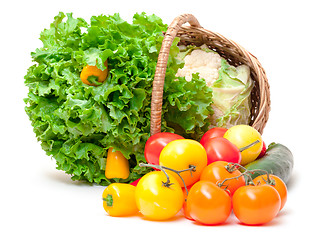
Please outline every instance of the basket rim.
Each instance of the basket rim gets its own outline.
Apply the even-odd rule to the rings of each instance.
[[[151,107],[151,136],[161,131],[161,121],[164,81],[170,47],[173,41],[176,36],[180,37],[180,43],[186,41],[183,39],[185,34],[188,41],[191,40],[191,44],[195,42],[204,42],[209,48],[212,44],[214,49],[221,49],[218,53],[227,59],[235,62],[237,60],[238,63],[243,63],[249,66],[251,70],[251,76],[254,81],[256,86],[252,91],[255,99],[252,99],[252,105],[254,106],[251,112],[252,119],[249,125],[250,125],[256,129],[262,134],[269,117],[270,107],[270,88],[265,71],[257,58],[243,47],[239,44],[229,39],[218,33],[203,28],[195,17],[191,14],[182,14],[175,18],[169,26],[164,36],[157,63],[153,83]],[[190,26],[184,26],[182,25],[189,22]],[[189,38],[188,33],[192,33]],[[228,51],[229,49],[233,51]]]

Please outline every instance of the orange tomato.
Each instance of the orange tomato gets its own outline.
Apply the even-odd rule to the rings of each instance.
[[[230,196],[222,189],[215,184],[211,182],[207,181],[199,181],[191,187],[188,196],[187,201],[187,205],[188,211],[191,217],[198,222],[205,225],[215,225],[224,223],[230,215],[232,209]]]
[[[164,166],[178,171],[194,167],[194,170],[190,171],[181,172],[180,174],[184,181],[186,186],[190,186],[199,180],[202,170],[206,167],[207,163],[207,155],[205,150],[203,146],[198,142],[194,140],[188,139],[178,139],[180,140],[175,140],[167,144],[162,150],[160,154],[159,162],[161,166]],[[175,173],[169,170],[166,170],[167,173],[174,176],[178,181],[183,188],[185,186],[179,176]]]
[[[247,185],[249,186],[244,186],[237,189],[233,196],[232,200],[233,206],[233,211],[235,215],[243,224],[252,225],[259,225],[264,224],[270,222],[274,218],[275,218],[279,211],[281,202],[279,194],[277,190],[269,185],[256,185],[258,186],[251,185]]]
[[[269,173],[270,179],[270,186],[274,187],[278,192],[280,196],[281,202],[280,210],[283,208],[287,200],[287,188],[284,182],[278,177],[274,175],[270,174]],[[265,175],[261,175],[257,177],[253,180],[254,184],[258,185],[262,185],[269,184],[266,173]]]
[[[190,220],[194,220],[190,215],[189,211],[188,210],[187,203],[186,198],[187,200],[187,191],[186,192],[185,188],[182,188],[184,196],[185,201],[184,202],[182,210],[185,218],[189,219]],[[187,187],[188,192],[189,190],[190,192],[190,188],[192,187]]]
[[[98,82],[102,82],[105,81],[108,75],[108,65],[106,60],[104,64],[106,67],[106,69],[104,70],[99,69],[97,66],[93,66],[87,65],[84,67],[83,68],[81,72],[80,77],[83,83],[84,83],[91,86],[97,86],[94,84],[89,82],[89,77],[95,77]]]
[[[228,164],[228,162],[222,161],[217,161],[210,164],[206,167],[204,169],[200,177],[200,180],[203,180],[212,182],[216,184],[220,183],[226,179],[227,178],[238,177],[242,173],[237,169],[232,172],[230,172],[225,168]],[[233,195],[236,190],[240,187],[245,185],[245,180],[243,176],[242,176],[237,179],[233,179],[225,181],[223,186],[222,187],[224,190],[225,188],[230,191],[230,195]]]

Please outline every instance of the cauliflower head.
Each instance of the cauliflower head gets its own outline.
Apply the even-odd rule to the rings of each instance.
[[[223,58],[215,51],[209,49],[205,44],[199,47],[193,46],[181,46],[180,51],[179,58],[184,61],[184,67],[178,70],[176,77],[184,77],[188,81],[192,81],[192,74],[199,73],[200,78],[204,79],[207,86],[211,88],[213,92],[213,102],[212,107],[214,111],[214,114],[210,116],[211,123],[210,128],[215,127],[222,127],[229,128],[232,126],[239,124],[248,124],[251,120],[251,91],[253,87],[253,81],[250,75],[250,68],[246,65],[241,65],[236,67],[229,65],[227,61]]]

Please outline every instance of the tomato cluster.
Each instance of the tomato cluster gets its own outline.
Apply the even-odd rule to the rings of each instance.
[[[134,206],[146,219],[155,220],[164,220],[172,218],[182,209],[185,217],[205,225],[217,225],[226,222],[232,211],[240,222],[247,225],[257,225],[264,224],[272,220],[284,206],[287,199],[287,189],[283,181],[276,176],[266,173],[252,180],[250,171],[246,170],[243,166],[248,163],[265,154],[265,145],[259,133],[252,127],[245,125],[238,125],[229,129],[219,128],[213,128],[206,132],[200,142],[182,137],[172,133],[161,133],[151,136],[145,147],[145,156],[148,163],[139,165],[156,169],[132,184],[110,184],[103,194],[104,208],[110,216],[118,216],[113,208],[124,208],[119,210],[121,217],[126,213],[134,214]],[[123,194],[115,194],[115,199],[113,193],[109,193],[108,189],[112,189],[116,192],[119,187],[121,192],[127,190],[128,194],[124,193],[128,200],[122,199]]]

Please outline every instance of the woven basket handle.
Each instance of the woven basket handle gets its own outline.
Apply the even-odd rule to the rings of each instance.
[[[174,39],[182,25],[188,22],[191,26],[196,27],[201,27],[198,21],[193,15],[189,14],[184,14],[175,18],[169,26],[164,38],[159,54],[157,62],[155,74],[153,82],[152,96],[151,103],[151,135],[161,132],[161,118],[163,97],[163,93],[165,76],[166,70],[169,54],[170,48]]]

